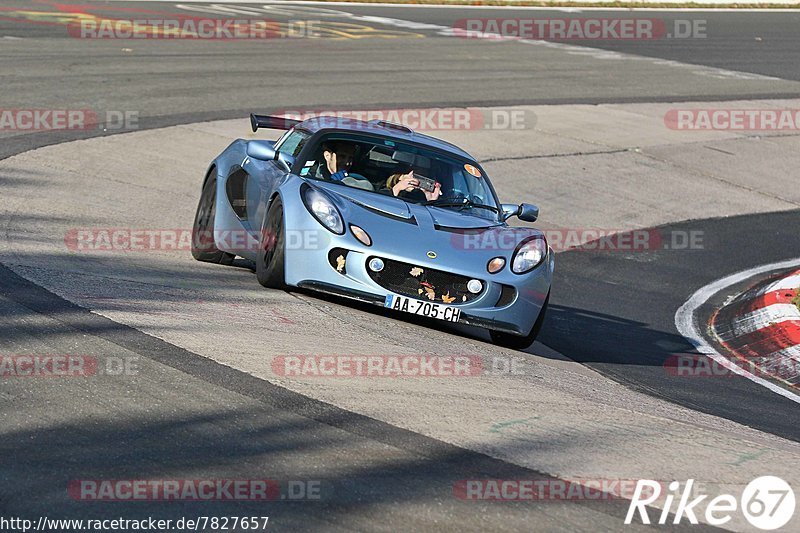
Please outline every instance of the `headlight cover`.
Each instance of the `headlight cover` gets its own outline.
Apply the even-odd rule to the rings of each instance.
[[[332,232],[339,235],[344,234],[344,223],[341,215],[336,207],[327,195],[307,185],[301,193],[304,204],[311,214],[327,229]]]
[[[543,236],[537,236],[527,239],[518,245],[512,258],[512,262],[511,271],[517,274],[523,274],[532,270],[542,263],[547,254],[547,242]]]

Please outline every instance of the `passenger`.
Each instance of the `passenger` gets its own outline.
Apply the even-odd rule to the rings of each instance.
[[[413,170],[409,169],[391,175],[386,182],[386,187],[380,191],[385,194],[389,194],[407,200],[419,203],[438,199],[441,195],[441,186],[439,182],[436,183],[433,191],[424,190],[419,188],[420,181],[416,178],[415,179]]]

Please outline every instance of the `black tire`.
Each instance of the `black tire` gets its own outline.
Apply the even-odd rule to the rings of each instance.
[[[520,336],[498,331],[490,330],[490,335],[494,344],[508,348],[518,350],[523,350],[529,347],[536,339],[541,329],[544,322],[546,313],[549,303],[549,299],[550,293],[548,292],[538,317],[531,330],[526,336]]]
[[[285,233],[283,221],[283,209],[280,197],[278,197],[271,204],[266,214],[261,233],[261,240],[256,260],[256,275],[259,282],[264,287],[276,289],[285,289]]]
[[[192,256],[199,261],[231,265],[236,256],[230,253],[219,250],[216,246],[214,240],[214,225],[216,198],[216,177],[211,177],[205,182],[193,224],[191,250]]]

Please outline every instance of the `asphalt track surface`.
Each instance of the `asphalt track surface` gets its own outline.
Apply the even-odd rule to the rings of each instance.
[[[678,254],[665,250],[644,254],[634,260],[621,258],[614,252],[568,252],[562,255],[558,300],[548,320],[548,329],[541,334],[540,341],[575,360],[588,365],[636,390],[659,396],[693,409],[711,413],[793,440],[800,438],[797,426],[796,404],[743,379],[719,380],[711,386],[702,379],[694,380],[665,376],[664,366],[670,355],[696,353],[691,345],[675,329],[675,312],[691,294],[680,287],[701,287],[719,278],[718,272],[734,273],[753,267],[752,258],[757,257],[758,265],[795,258],[799,244],[796,229],[798,211],[784,213],[692,221],[668,226],[664,229],[678,231],[702,230],[706,238],[704,250]],[[732,255],[731,250],[740,249],[743,237],[748,241],[747,253]]]
[[[471,477],[547,477],[535,472],[300,396],[88,312],[2,268],[0,286],[4,312],[3,353],[106,351],[147,354],[142,363],[164,379],[133,382],[121,388],[111,379],[93,384],[3,383],[3,410],[9,422],[2,439],[2,455],[15,458],[1,474],[7,479],[31,478],[21,496],[8,487],[0,491],[0,511],[38,515],[57,508],[63,516],[108,516],[107,507],[63,502],[64,482],[86,474],[87,463],[98,477],[167,477],[171,464],[202,477],[250,476],[263,467],[258,458],[275,457],[270,477],[313,478],[317,464],[338,464],[353,477],[329,479],[327,500],[309,505],[282,502],[272,510],[286,529],[479,528],[520,529],[534,522],[544,530],[574,530],[592,521],[613,531],[626,506],[551,503],[547,506],[464,504],[447,497],[453,481]],[[424,38],[381,39],[329,41],[324,45],[285,41],[257,49],[250,43],[150,43],[141,50],[121,42],[85,42],[67,37],[61,27],[0,20],[0,52],[4,108],[88,107],[140,110],[139,129],[240,116],[249,110],[332,106],[360,107],[705,100],[799,97],[797,14],[707,14],[709,39],[666,43],[583,43],[579,45],[781,79],[709,78],[702,84],[683,68],[664,67],[643,60],[617,61],[543,48],[541,54],[529,54],[526,45],[443,38],[420,28]],[[695,289],[728,273],[796,256],[800,211],[729,218],[678,223],[665,229],[702,230],[707,237],[705,249],[683,255],[658,252],[631,257],[610,253],[565,252],[559,255],[551,313],[540,340],[554,350],[636,390],[799,442],[798,406],[742,379],[691,382],[669,379],[661,366],[668,355],[692,349],[674,328],[674,312]],[[107,133],[106,132],[3,134],[0,157],[67,140]],[[370,13],[446,26],[463,17],[452,10],[336,7],[355,14]],[[125,516],[145,515],[154,508],[173,517],[198,509],[189,504],[179,510],[120,503],[113,511]],[[206,514],[243,514],[265,508],[238,502],[236,513],[219,503],[203,506]],[[196,402],[216,408],[217,417],[193,414]],[[365,457],[384,456],[383,468],[359,463]],[[168,402],[154,405],[147,400],[166,391]],[[147,9],[175,10],[172,4],[146,4]],[[660,68],[669,68],[669,78],[654,76]],[[82,413],[69,403],[80,397]],[[112,4],[141,9],[140,3]],[[550,16],[576,16],[555,10]],[[119,420],[109,424],[109,412]]]

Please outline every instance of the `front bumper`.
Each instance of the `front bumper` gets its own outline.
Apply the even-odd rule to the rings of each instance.
[[[311,290],[322,293],[347,298],[382,307],[384,307],[385,295],[382,296],[316,281],[303,281],[296,285],[300,288]],[[462,312],[459,318],[458,323],[472,326],[485,328],[519,335],[523,334],[517,325],[512,323],[502,322],[495,319],[488,319]]]
[[[468,251],[461,251],[466,260],[442,262],[427,259],[424,252],[416,253],[416,258],[407,252],[379,249],[377,241],[371,248],[363,245],[348,231],[343,235],[335,235],[321,227],[317,221],[306,212],[301,204],[298,213],[286,213],[285,220],[300,221],[299,226],[290,231],[295,235],[311,231],[320,236],[315,246],[287,247],[285,254],[286,284],[384,306],[385,296],[391,292],[374,281],[367,271],[368,258],[376,256],[386,259],[418,265],[423,268],[443,270],[483,281],[484,289],[480,295],[468,302],[453,302],[461,311],[460,323],[524,336],[530,331],[540,312],[550,288],[554,266],[552,249],[541,265],[525,275],[513,274],[507,266],[498,274],[489,274],[485,269],[484,259],[471,262],[484,269],[460,267],[472,261]],[[347,250],[344,273],[337,271],[329,257],[330,251],[338,248]],[[502,298],[504,286],[515,288],[513,298]]]

